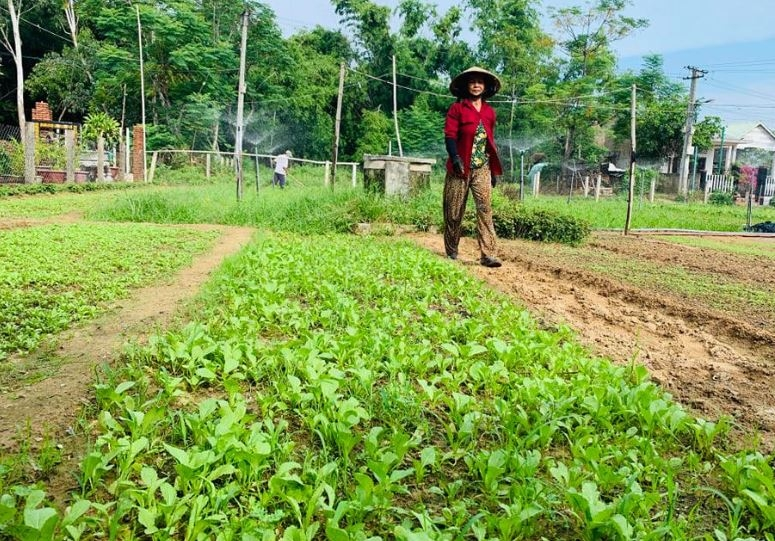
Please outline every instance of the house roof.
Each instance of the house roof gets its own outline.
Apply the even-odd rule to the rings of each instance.
[[[760,127],[775,141],[775,133],[761,122],[742,122],[740,123],[733,123],[726,126],[725,135],[724,133],[726,141],[737,141],[742,140],[745,136],[753,131],[758,127]],[[720,137],[716,137],[713,141],[720,141]]]

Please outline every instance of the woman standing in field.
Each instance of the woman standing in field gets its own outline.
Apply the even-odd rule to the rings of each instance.
[[[502,171],[494,139],[496,116],[494,109],[483,100],[496,94],[500,87],[500,81],[493,73],[478,67],[471,67],[454,78],[449,87],[451,93],[459,99],[448,109],[444,129],[445,143],[448,154],[443,200],[445,252],[450,259],[457,259],[461,228],[469,190],[473,195],[476,204],[478,241],[480,252],[480,263],[487,267],[501,267],[501,262],[496,256],[496,238],[493,224],[491,203],[492,189]]]

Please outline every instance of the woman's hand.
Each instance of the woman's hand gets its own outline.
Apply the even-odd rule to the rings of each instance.
[[[462,177],[464,174],[464,167],[461,159],[459,155],[456,155],[451,158],[454,172]]]

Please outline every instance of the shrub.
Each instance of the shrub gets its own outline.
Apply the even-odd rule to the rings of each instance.
[[[714,191],[710,193],[708,201],[710,204],[722,206],[725,205],[734,205],[734,194],[731,192]]]
[[[591,231],[590,225],[586,221],[556,211],[539,209],[529,209],[521,205],[510,203],[493,209],[493,221],[496,234],[501,238],[510,239],[518,238],[546,242],[554,242],[572,245],[577,245],[583,242],[589,235]],[[465,234],[474,234],[476,229],[476,217],[474,211],[469,211],[464,218],[463,226]]]

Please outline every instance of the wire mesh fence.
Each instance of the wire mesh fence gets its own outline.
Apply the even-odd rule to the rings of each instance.
[[[234,182],[236,178],[237,164],[234,153],[213,151],[196,151],[177,149],[168,149],[150,152],[149,182],[189,183],[204,182]],[[286,186],[300,187],[329,186],[333,184],[355,186],[362,184],[362,173],[360,164],[353,162],[338,162],[335,169],[332,162],[303,159],[290,156],[288,169],[286,173]],[[266,154],[242,153],[243,182],[246,188],[252,186],[257,189],[276,186],[274,179],[276,156]]]

